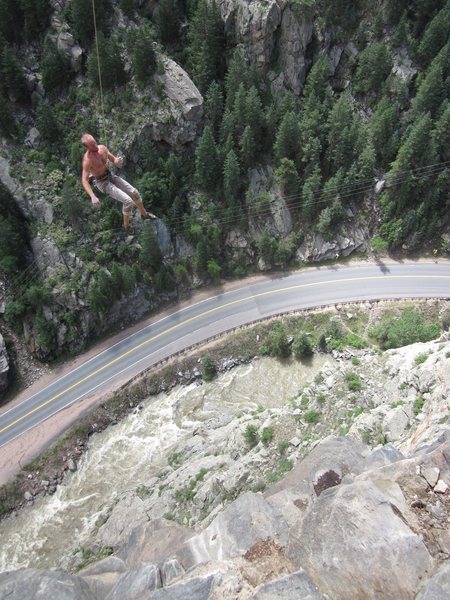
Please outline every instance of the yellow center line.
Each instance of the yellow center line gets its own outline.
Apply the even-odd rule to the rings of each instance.
[[[438,275],[379,275],[375,276],[356,277],[299,284],[279,289],[262,292],[232,301],[217,307],[212,308],[191,317],[147,339],[94,371],[34,408],[12,422],[0,429],[0,434],[4,432],[62,396],[129,355],[133,353],[159,338],[191,322],[201,318],[207,315],[240,303],[253,300],[265,296],[282,293],[298,289],[310,287],[355,281],[363,281],[388,278],[393,279],[450,279],[450,276]]]

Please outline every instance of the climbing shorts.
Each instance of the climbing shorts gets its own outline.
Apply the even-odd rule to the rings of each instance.
[[[95,185],[99,190],[122,203],[122,212],[127,215],[131,212],[134,201],[132,195],[136,193],[136,189],[124,179],[107,171],[105,174],[95,179]]]

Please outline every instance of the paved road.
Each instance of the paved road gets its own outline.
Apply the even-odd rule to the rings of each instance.
[[[401,263],[369,264],[362,266],[340,266],[303,270],[280,276],[267,277],[240,288],[218,294],[181,309],[149,325],[90,359],[29,398],[0,415],[0,448],[69,405],[105,387],[133,376],[163,359],[192,345],[238,326],[289,311],[361,300],[408,298],[450,298],[450,262],[435,263]]]

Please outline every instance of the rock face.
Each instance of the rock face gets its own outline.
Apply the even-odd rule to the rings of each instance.
[[[2,335],[0,333],[0,399],[3,392],[8,388],[9,365],[9,361],[4,340]]]
[[[33,598],[37,600],[42,600],[50,598],[58,598],[58,600],[96,600],[96,598],[91,592],[88,585],[82,578],[74,576],[58,571],[50,571],[40,572],[33,569],[27,569],[9,573],[0,573],[0,598],[5,599]]]
[[[279,53],[282,72],[284,79],[284,85],[293,91],[295,95],[299,96],[304,86],[308,64],[305,57],[307,48],[312,39],[313,27],[313,23],[312,14],[306,9],[303,14],[297,16],[288,6],[284,9],[281,25]]]
[[[170,58],[162,56],[161,60],[164,65],[164,74],[155,74],[155,80],[159,82],[161,87],[161,97],[152,99],[154,103],[154,109],[142,118],[142,124],[137,130],[130,133],[128,143],[125,139],[125,144],[129,148],[127,152],[133,162],[139,162],[139,148],[148,139],[159,142],[165,142],[174,148],[178,148],[193,141],[198,135],[203,115],[203,98],[195,85],[184,70]]]
[[[293,405],[231,420],[224,417],[204,427],[176,448],[181,464],[170,466],[146,482],[144,495],[130,489],[117,501],[92,541],[92,548],[109,547],[114,554],[79,571],[77,577],[64,576],[57,572],[25,570],[0,574],[0,597],[27,597],[27,584],[52,591],[65,581],[67,598],[125,600],[190,598],[209,600],[262,600],[380,598],[407,600],[446,599],[450,588],[450,539],[448,533],[450,470],[450,430],[447,423],[450,392],[450,342],[445,340],[387,351],[381,356],[360,353],[360,376],[365,386],[358,400],[367,406],[367,414],[360,412],[346,437],[331,435],[312,444],[291,436],[287,455],[294,466],[291,471],[260,493],[250,489],[256,473],[262,474],[278,449],[260,444],[250,450],[243,441],[243,434],[250,423],[259,431],[269,424],[282,427],[285,434],[293,415],[303,417]],[[337,359],[335,365],[324,365],[312,384],[301,391],[311,400],[329,391],[329,414],[322,414],[322,423],[335,421],[344,424],[349,411],[342,401],[341,383],[349,369],[357,369],[350,356]],[[409,416],[406,428],[396,427],[398,440],[371,448],[362,441],[364,431],[392,432],[399,407]],[[426,399],[420,416],[408,411],[419,389]],[[188,514],[196,518],[196,529],[179,524]],[[417,355],[428,357],[417,362]]]
[[[222,0],[218,3],[225,26],[225,32],[235,32],[237,43],[243,47],[245,56],[251,61],[255,62],[260,68],[268,66],[274,46],[274,34],[281,22],[283,8],[286,0],[270,0],[266,2],[261,2],[257,0]]]
[[[125,558],[109,557],[83,570],[75,577],[58,572],[38,572],[32,569],[0,574],[0,597],[29,597],[30,586],[61,598],[122,600],[192,598],[205,600],[247,598],[262,600],[308,598],[312,600],[360,598],[378,598],[380,589],[386,599],[445,598],[449,588],[449,565],[439,563],[446,547],[443,539],[439,542],[438,528],[444,525],[448,514],[444,509],[438,517],[429,512],[437,496],[418,473],[422,470],[438,469],[442,478],[450,481],[450,440],[437,441],[434,449],[426,454],[416,453],[406,458],[394,453],[385,454],[382,467],[375,456],[378,452],[348,438],[331,438],[323,442],[283,480],[264,494],[247,492],[234,501],[205,528],[184,541],[190,530],[182,530],[168,521],[150,522],[133,541],[147,546],[148,551],[126,564],[131,542],[116,544],[115,552]],[[432,517],[434,534],[425,534],[425,523]],[[290,494],[290,502],[280,502],[280,494]],[[152,537],[158,545],[152,549]]]

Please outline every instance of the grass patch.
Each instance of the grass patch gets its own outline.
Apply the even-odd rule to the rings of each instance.
[[[417,355],[415,358],[415,364],[418,365],[423,364],[427,359],[429,355],[429,353],[424,353]]]

